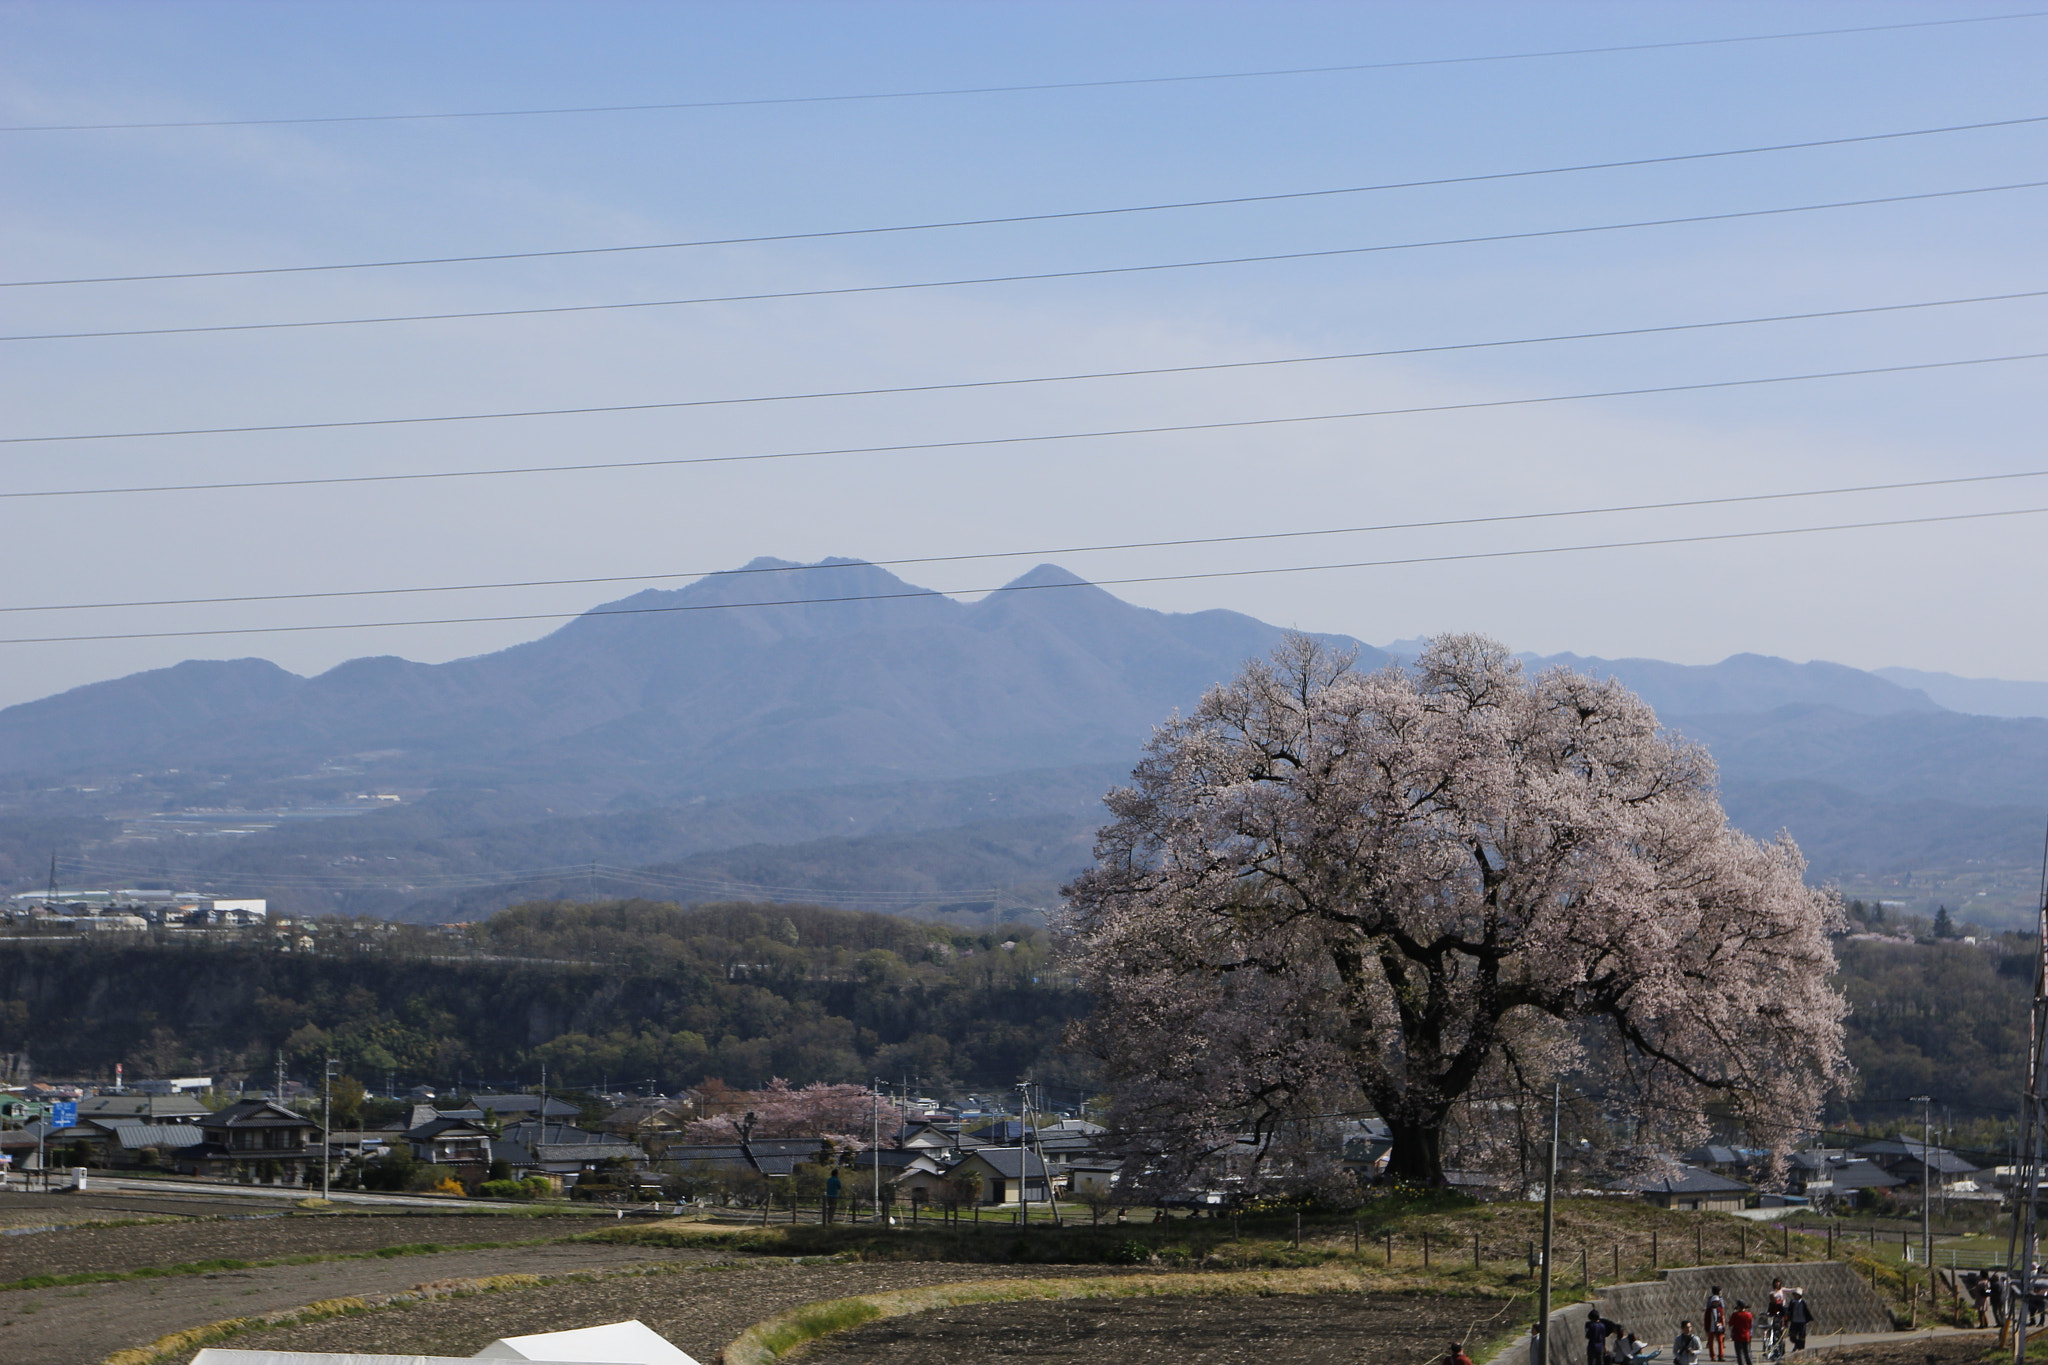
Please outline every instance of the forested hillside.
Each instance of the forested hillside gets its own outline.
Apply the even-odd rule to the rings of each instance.
[[[218,945],[95,940],[0,943],[0,1052],[25,1056],[37,1075],[109,1076],[119,1060],[131,1075],[218,1074],[267,1076],[281,1047],[294,1075],[314,1075],[329,1054],[367,1082],[533,1084],[544,1062],[556,1083],[684,1086],[712,1077],[751,1087],[778,1075],[796,1083],[913,1076],[939,1086],[1006,1087],[1029,1070],[1046,1079],[1082,1080],[1059,1050],[1064,1027],[1087,1003],[1052,964],[1045,931],[1016,925],[980,934],[894,916],[785,905],[730,903],[688,908],[639,900],[590,905],[555,903],[521,905],[473,926],[427,927],[329,920],[315,931],[316,951],[280,951],[274,930]],[[1851,1003],[1849,1052],[1859,1072],[1856,1093],[1834,1116],[1878,1123],[1919,1111],[1906,1097],[1929,1093],[1961,1123],[2009,1115],[2024,1072],[2032,940],[2009,936],[1977,942],[1840,941],[1841,984]]]
[[[712,1075],[748,1087],[778,1075],[797,1083],[908,1074],[968,1086],[1007,1085],[1054,1054],[1065,1022],[1083,1008],[1079,995],[1048,972],[1044,933],[1024,927],[974,935],[901,918],[797,906],[726,904],[690,908],[632,900],[596,906],[526,905],[456,932],[330,921],[312,951],[281,951],[266,935],[231,944],[61,942],[0,944],[0,1051],[25,1055],[38,1075],[109,1075],[116,1060],[134,1074],[267,1074],[280,1047],[293,1074],[317,1074],[319,1058],[332,1055],[365,1081],[533,1083],[543,1062],[561,1083],[683,1086]]]

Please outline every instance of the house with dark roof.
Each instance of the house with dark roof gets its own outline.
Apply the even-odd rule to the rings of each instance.
[[[1608,1183],[1605,1188],[1612,1191],[1638,1194],[1647,1202],[1669,1209],[1731,1212],[1743,1209],[1752,1187],[1693,1166],[1679,1165],[1672,1170],[1650,1175],[1630,1177]]]
[[[985,1146],[972,1149],[945,1171],[950,1180],[971,1171],[980,1174],[982,1181],[980,1202],[986,1205],[997,1205],[1027,1200],[1036,1202],[1048,1200],[1051,1192],[1050,1173],[1036,1152],[1020,1147]]]
[[[817,1163],[830,1158],[824,1140],[812,1138],[760,1138],[734,1143],[671,1143],[662,1149],[662,1160],[680,1165],[704,1168],[714,1171],[749,1172],[772,1178],[789,1176],[798,1164]]]
[[[461,1174],[476,1178],[486,1172],[491,1159],[491,1132],[479,1123],[460,1118],[438,1117],[404,1130],[399,1137],[408,1145],[415,1160],[425,1163],[449,1166]]]
[[[234,1177],[251,1183],[303,1185],[312,1181],[324,1157],[319,1123],[281,1104],[267,1100],[244,1100],[204,1116],[197,1124],[204,1140],[179,1150],[172,1160],[176,1169],[185,1174]]]
[[[1917,1186],[1931,1179],[1935,1190],[1977,1174],[1981,1169],[1947,1149],[1906,1138],[1893,1138],[1864,1143],[1852,1149],[1852,1154],[1866,1158],[1909,1185]]]
[[[971,1127],[963,1127],[959,1135],[958,1146],[964,1150],[985,1146],[1016,1146],[1026,1139],[1028,1130],[1020,1120],[1003,1117]]]
[[[484,1115],[507,1123],[540,1117],[551,1119],[574,1120],[582,1113],[578,1106],[553,1098],[544,1099],[539,1094],[474,1094],[469,1097],[469,1106],[477,1109]]]
[[[506,1126],[502,1137],[492,1144],[492,1159],[506,1159],[517,1174],[539,1173],[560,1179],[589,1173],[607,1161],[625,1161],[636,1171],[648,1166],[648,1156],[638,1144],[612,1134],[591,1132],[571,1125],[530,1121]]]
[[[188,1123],[195,1124],[209,1112],[204,1105],[189,1095],[155,1095],[123,1094],[91,1097],[77,1101],[79,1120],[127,1118],[154,1124]]]

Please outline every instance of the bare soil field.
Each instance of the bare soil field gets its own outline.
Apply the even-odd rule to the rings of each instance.
[[[538,1242],[612,1226],[606,1222],[580,1217],[462,1215],[412,1216],[294,1213],[286,1216],[124,1227],[72,1227],[57,1231],[0,1237],[0,1285],[37,1275],[59,1276],[100,1271],[120,1271],[221,1259],[260,1261],[313,1254],[360,1253],[404,1245]]]
[[[1902,1341],[1845,1346],[1818,1353],[1814,1358],[1825,1365],[1978,1365],[1995,1346],[1996,1336],[1960,1336],[1929,1338],[1923,1336],[1902,1334]]]
[[[514,1273],[554,1276],[590,1270],[654,1269],[705,1264],[717,1259],[717,1253],[582,1243],[345,1260],[0,1293],[0,1361],[30,1365],[88,1365],[121,1348],[144,1345],[170,1333],[229,1318],[297,1308],[316,1301],[347,1296],[404,1292],[427,1282]],[[413,1316],[395,1308],[341,1320],[341,1325]],[[464,1303],[516,1298],[517,1292],[482,1296]],[[501,1333],[486,1331],[476,1342],[479,1346]],[[695,1278],[687,1275],[662,1275],[657,1280]]]
[[[239,1335],[221,1345],[278,1350],[469,1355],[497,1337],[567,1329],[638,1318],[705,1365],[713,1365],[724,1346],[755,1322],[810,1302],[878,1291],[971,1280],[1015,1278],[1019,1267],[921,1262],[801,1265],[779,1260],[716,1263],[707,1256],[699,1266],[677,1273],[554,1284],[416,1303],[318,1322]],[[1105,1276],[1103,1267],[1031,1267],[1031,1276]],[[7,1354],[6,1340],[0,1338],[0,1358]],[[174,1358],[182,1365],[197,1351]]]
[[[0,1228],[72,1224],[157,1218],[196,1218],[260,1214],[288,1209],[286,1203],[267,1207],[244,1198],[225,1197],[213,1198],[110,1193],[106,1195],[59,1193],[24,1193],[11,1191],[0,1196]]]
[[[1489,1336],[1507,1326],[1503,1303],[1430,1297],[1333,1293],[1329,1294],[1034,1302],[965,1306],[887,1319],[828,1337],[803,1351],[805,1365],[859,1365],[886,1360],[892,1365],[988,1365],[1025,1360],[1060,1361],[1115,1360],[1124,1365],[1417,1365],[1444,1358],[1448,1341]]]

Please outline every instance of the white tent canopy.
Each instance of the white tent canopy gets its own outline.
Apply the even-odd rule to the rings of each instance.
[[[592,1327],[499,1339],[468,1358],[438,1356],[225,1349],[208,1347],[196,1356],[191,1365],[458,1365],[478,1360],[535,1362],[539,1365],[699,1365],[694,1359],[636,1320]]]

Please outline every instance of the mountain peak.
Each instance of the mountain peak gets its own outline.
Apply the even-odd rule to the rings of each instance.
[[[1093,587],[1092,583],[1055,564],[1045,563],[1035,567],[1004,586],[1004,591],[1050,588],[1060,588]]]

